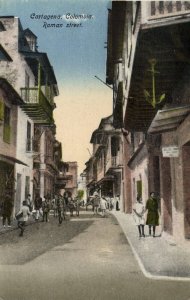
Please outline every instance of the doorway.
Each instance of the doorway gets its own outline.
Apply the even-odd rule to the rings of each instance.
[[[163,230],[170,234],[174,233],[173,232],[172,219],[172,202],[171,197],[172,193],[171,178],[171,173],[170,158],[165,158],[161,157],[161,194],[163,201],[163,213],[162,211],[163,219]]]

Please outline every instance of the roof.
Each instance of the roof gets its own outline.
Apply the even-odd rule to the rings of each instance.
[[[111,115],[107,117],[101,119],[99,126],[96,130],[93,131],[90,141],[90,143],[96,143],[95,140],[97,137],[97,135],[101,135],[105,133],[107,131],[103,129],[105,128],[103,127],[107,124],[108,124],[112,125],[113,123],[113,115]]]
[[[36,38],[38,37],[28,28],[24,30],[24,35],[28,35],[27,34],[35,37]]]
[[[12,62],[10,61],[14,61],[12,59],[0,43],[0,60]]]
[[[42,52],[24,51],[20,51],[20,52],[25,58],[25,59],[30,66],[33,71],[34,71],[35,66],[36,68],[35,64],[38,64],[39,61],[41,65],[45,72],[48,72],[49,77],[51,84],[57,85],[57,81],[55,75],[52,65],[50,63],[47,53]],[[59,93],[58,88],[56,88],[56,95],[60,94]]]
[[[0,31],[5,31],[5,28],[2,22],[0,20]]]
[[[186,117],[190,112],[190,105],[183,105],[185,106],[171,108],[160,110],[158,111],[153,120],[148,130],[148,133],[154,134],[155,133],[159,133],[168,131],[175,130]]]

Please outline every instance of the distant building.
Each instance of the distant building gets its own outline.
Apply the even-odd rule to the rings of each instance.
[[[86,174],[86,178],[87,192],[88,196],[93,195],[95,190],[99,190],[102,196],[115,198],[116,196],[123,200],[123,148],[122,133],[121,129],[115,129],[113,125],[113,115],[102,119],[98,127],[92,134],[90,142],[93,144],[93,155],[86,164],[86,168],[84,171]]]
[[[77,195],[77,190],[78,186],[77,182],[78,174],[78,167],[77,162],[65,162],[67,165],[67,170],[64,175],[64,176],[66,183],[64,190],[64,192],[73,197],[76,197]]]

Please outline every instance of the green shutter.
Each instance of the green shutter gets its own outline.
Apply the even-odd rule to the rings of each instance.
[[[11,127],[8,125],[4,125],[3,138],[4,142],[9,143],[10,143],[11,137]]]
[[[140,180],[136,182],[137,186],[137,194],[138,196],[142,197],[142,181]]]
[[[4,101],[3,103],[2,99],[0,99],[0,119],[1,121],[4,120]]]

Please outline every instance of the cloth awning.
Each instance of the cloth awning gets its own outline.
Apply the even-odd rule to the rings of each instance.
[[[25,166],[29,166],[23,162],[22,161],[17,159],[14,157],[9,156],[1,154],[0,155],[0,159],[4,159],[8,160],[13,163],[16,163],[21,164]]]

